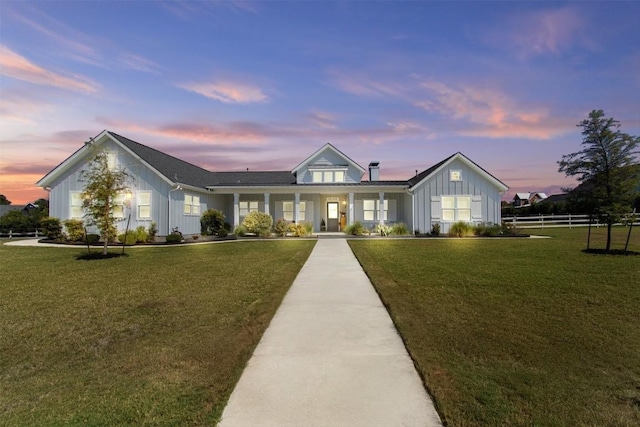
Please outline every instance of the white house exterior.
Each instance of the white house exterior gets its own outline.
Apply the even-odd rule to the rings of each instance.
[[[108,153],[113,164],[125,169],[132,178],[130,200],[123,200],[116,213],[124,218],[131,218],[131,228],[156,222],[159,235],[167,235],[175,226],[184,233],[200,233],[200,215],[209,208],[221,210],[232,225],[237,226],[248,212],[256,210],[294,222],[312,222],[316,231],[320,231],[322,222],[326,223],[326,231],[339,231],[344,225],[359,221],[368,226],[403,222],[413,231],[428,232],[436,221],[440,223],[442,232],[447,232],[450,224],[457,221],[473,223],[501,223],[500,199],[507,186],[459,152],[407,180],[385,181],[379,180],[379,162],[372,162],[367,171],[332,145],[327,143],[290,171],[244,172],[221,172],[209,171],[108,131],[103,131],[42,178],[37,184],[49,190],[50,216],[62,219],[83,218],[81,195],[84,185],[79,179],[80,171],[86,168],[95,153],[94,147],[99,147]]]

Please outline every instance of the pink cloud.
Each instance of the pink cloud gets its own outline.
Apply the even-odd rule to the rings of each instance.
[[[322,128],[329,129],[336,129],[337,127],[335,118],[333,114],[325,112],[316,112],[305,115],[310,121],[314,125]]]
[[[160,73],[159,72],[159,65],[152,61],[141,56],[128,53],[124,53],[120,56],[119,60],[121,64],[128,68],[138,71],[156,74]]]
[[[393,82],[383,82],[372,79],[367,76],[360,73],[348,72],[340,70],[330,70],[329,73],[335,85],[340,89],[351,94],[363,96],[400,96],[406,89],[400,84]]]
[[[504,93],[494,89],[465,86],[458,88],[451,87],[443,83],[430,80],[426,80],[420,84],[432,97],[416,102],[416,106],[430,112],[436,112],[454,119],[468,120],[470,126],[461,127],[457,132],[462,135],[496,138],[514,138],[549,139],[567,132],[573,129],[573,124],[567,124],[564,120],[550,116],[549,112],[545,109],[537,108],[527,108],[519,105]]]
[[[342,128],[326,126],[317,126],[309,127],[296,123],[278,123],[272,124],[247,121],[238,121],[215,124],[191,122],[179,122],[163,124],[142,124],[102,117],[98,117],[97,121],[116,132],[133,132],[151,135],[172,140],[186,140],[200,143],[218,145],[258,145],[276,141],[308,140],[331,141],[344,140],[365,142],[378,144],[411,136],[418,136],[425,135],[425,129],[409,122],[390,123],[385,125],[366,128]]]
[[[16,79],[21,80],[40,85],[52,86],[60,88],[79,92],[92,93],[98,92],[99,85],[86,78],[78,76],[65,76],[45,69],[29,61],[29,60],[3,45],[0,45],[0,74]]]
[[[179,85],[180,88],[196,93],[211,99],[226,103],[257,103],[268,102],[268,98],[259,87],[253,85],[242,83],[226,81],[220,81],[208,83],[190,83]]]

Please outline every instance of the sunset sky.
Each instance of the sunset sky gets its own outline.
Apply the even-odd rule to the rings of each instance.
[[[460,150],[511,188],[503,199],[511,199],[516,191],[543,191],[553,195],[574,182],[557,172],[557,161],[565,154],[579,150],[582,137],[576,125],[595,108],[620,121],[624,132],[640,136],[640,2],[325,2],[235,1],[205,2],[63,2],[17,2],[4,0],[0,2],[0,193],[19,205],[47,195],[34,183],[104,128],[211,170],[290,170],[328,141],[365,168],[371,160],[381,161],[381,179],[405,179]]]

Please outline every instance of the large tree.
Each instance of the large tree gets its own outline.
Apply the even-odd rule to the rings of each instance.
[[[85,217],[88,225],[95,225],[100,231],[100,235],[104,242],[103,255],[107,255],[107,247],[109,243],[115,240],[117,233],[115,210],[120,204],[124,194],[129,193],[128,183],[130,176],[125,170],[110,164],[108,155],[106,151],[98,149],[95,155],[88,165],[88,169],[81,171],[80,180],[86,183],[82,195],[84,199]]]
[[[571,200],[584,211],[607,224],[607,234],[606,251],[611,249],[611,233],[612,225],[620,221],[624,215],[631,211],[634,199],[637,195],[637,190],[640,179],[636,165],[640,138],[620,132],[620,123],[612,118],[607,118],[602,110],[593,110],[587,119],[580,122],[577,126],[582,128],[582,150],[563,156],[559,163],[559,171],[576,178],[580,185],[571,191]]]

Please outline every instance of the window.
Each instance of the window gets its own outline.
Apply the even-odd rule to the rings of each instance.
[[[464,221],[468,222],[471,221],[471,196],[457,196],[457,210],[458,216],[457,221]]]
[[[108,169],[112,171],[116,169],[118,165],[117,160],[117,153],[115,152],[108,152],[106,153],[107,157],[107,161]]]
[[[455,221],[455,196],[442,196],[442,221]]]
[[[295,203],[290,201],[288,202],[284,201],[283,204],[283,218],[288,221],[294,221]],[[299,214],[298,221],[305,221],[306,215],[305,216],[306,210],[306,205],[304,201],[300,201],[299,204]]]
[[[257,201],[240,201],[239,204],[239,211],[240,217],[245,217],[248,213],[259,210],[259,202]]]
[[[200,215],[200,203],[199,196],[187,194],[185,194],[184,205],[184,215]]]
[[[115,218],[124,218],[125,216],[124,208],[125,206],[126,195],[124,194],[119,194],[112,200],[113,206],[112,211]]]
[[[367,221],[374,221],[376,216],[376,201],[374,200],[364,200],[363,202],[364,220]]]
[[[471,222],[471,196],[442,196],[441,200],[442,206],[442,220],[451,222],[458,221],[462,221]]]
[[[151,191],[140,191],[137,195],[137,217],[140,219],[151,219]]]
[[[344,170],[326,170],[320,171],[316,170],[312,172],[312,179],[314,183],[337,183],[344,182],[345,172]]]
[[[363,200],[363,217],[364,221],[379,221],[379,214],[380,200]],[[383,211],[383,220],[387,222],[388,216],[388,207],[389,205],[388,200],[384,200]]]
[[[450,170],[450,181],[461,181],[461,171],[459,170]]]
[[[82,192],[70,192],[70,216],[73,218],[82,218],[84,214]]]

